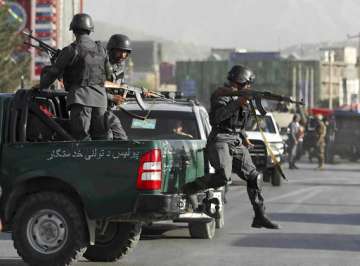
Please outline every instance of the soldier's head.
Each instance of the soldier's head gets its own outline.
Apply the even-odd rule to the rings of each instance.
[[[109,55],[110,63],[115,64],[121,63],[122,62],[126,60],[129,56],[132,50],[131,45],[130,39],[126,35],[120,34],[115,34],[110,37],[110,38],[107,45],[107,50]]]
[[[78,35],[89,34],[94,31],[94,25],[91,17],[87,14],[83,13],[79,13],[79,14],[74,15],[70,25],[69,30],[73,31],[73,32],[76,36]]]
[[[253,83],[254,83],[255,79],[255,75],[252,70],[242,65],[234,65],[228,73],[227,79],[231,84],[232,85],[239,89],[250,88]]]

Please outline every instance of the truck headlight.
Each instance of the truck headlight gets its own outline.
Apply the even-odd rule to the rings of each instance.
[[[278,154],[280,153],[281,155],[284,151],[284,144],[281,142],[277,142],[279,143],[270,143],[270,147],[274,153]]]

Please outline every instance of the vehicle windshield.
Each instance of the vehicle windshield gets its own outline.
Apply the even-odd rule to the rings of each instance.
[[[123,127],[130,139],[139,140],[169,139],[200,139],[200,136],[195,115],[191,112],[169,111],[152,111],[147,119],[143,120],[132,116],[122,111],[116,112],[120,119]],[[131,111],[131,113],[140,116],[146,116],[147,112],[145,111]]]
[[[264,132],[271,133],[276,133],[275,127],[273,123],[273,121],[270,116],[260,117],[262,116],[257,116],[261,128]],[[251,116],[245,128],[246,131],[259,131],[259,129],[256,122],[255,117]]]

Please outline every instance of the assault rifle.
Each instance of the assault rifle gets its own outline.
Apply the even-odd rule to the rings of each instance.
[[[42,50],[47,53],[50,58],[51,63],[54,63],[57,57],[61,50],[60,49],[56,49],[49,45],[48,44],[32,35],[32,32],[21,31],[23,32],[21,33],[29,38],[29,41],[24,41],[24,44]],[[32,40],[36,41],[37,43],[38,44],[33,44]]]
[[[142,110],[146,110],[148,109],[145,104],[143,100],[143,96],[148,97],[158,98],[165,101],[169,101],[174,102],[174,100],[169,99],[164,96],[163,94],[143,88],[132,86],[125,84],[119,84],[108,81],[105,81],[105,85],[104,85],[107,91],[112,94],[116,94],[120,95],[121,93],[124,98],[129,94],[135,96],[136,101],[139,106]]]
[[[250,100],[254,100],[257,108],[262,116],[266,115],[266,111],[263,107],[261,101],[262,99],[266,99],[268,100],[282,102],[291,103],[299,105],[304,105],[304,104],[303,100],[299,101],[293,100],[290,96],[286,96],[275,94],[271,92],[265,91],[259,91],[246,89],[234,91],[226,88],[225,89],[217,91],[214,95],[219,97],[224,96],[236,96],[248,98]]]

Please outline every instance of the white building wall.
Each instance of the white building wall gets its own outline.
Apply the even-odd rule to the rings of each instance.
[[[81,1],[83,0],[58,0],[59,2],[59,6],[60,12],[59,22],[60,32],[58,41],[59,47],[64,47],[71,43],[74,39],[74,37],[71,31],[69,31],[69,26],[71,22],[73,15],[74,15],[81,12],[81,5],[82,7]]]
[[[341,105],[345,104],[346,105],[352,104],[359,103],[359,85],[359,81],[358,79],[355,79],[351,80],[346,80],[346,84],[343,84],[342,88],[340,89],[339,98],[339,104]]]

